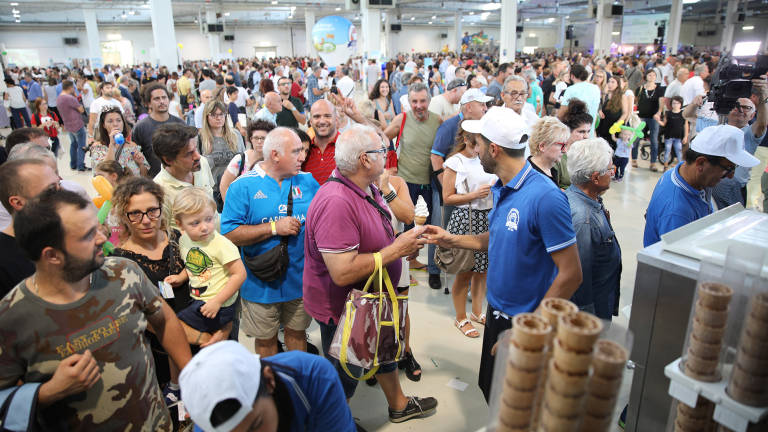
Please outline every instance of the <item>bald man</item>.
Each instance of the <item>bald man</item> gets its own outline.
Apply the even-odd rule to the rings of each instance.
[[[276,125],[277,123],[277,114],[281,112],[283,107],[282,103],[282,99],[278,93],[271,91],[273,92],[267,92],[264,97],[264,106],[255,114],[253,119],[254,121],[263,120]]]
[[[319,99],[310,107],[310,125],[314,131],[314,135],[305,161],[303,165],[303,171],[311,173],[315,179],[320,185],[324,184],[327,179],[336,167],[335,158],[335,144],[339,134],[337,122],[338,118],[335,107],[327,100],[323,99]]]
[[[197,129],[202,129],[203,123],[203,114],[204,108],[206,103],[212,99],[213,95],[212,91],[208,89],[201,91],[200,96],[201,102],[200,106],[195,109],[195,116],[194,114],[195,121],[195,125]]]

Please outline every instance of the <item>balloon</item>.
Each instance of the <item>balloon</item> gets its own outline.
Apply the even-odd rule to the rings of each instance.
[[[623,130],[627,130],[632,131],[632,136],[629,140],[630,146],[637,138],[641,138],[644,136],[643,131],[646,125],[645,121],[641,121],[635,129],[631,127],[623,125],[619,127]]]
[[[326,16],[317,21],[313,27],[311,35],[313,44],[319,55],[327,65],[339,65],[345,63],[351,56],[355,52],[357,40],[357,31],[354,25],[346,18],[337,16]]]
[[[183,45],[182,43],[178,43],[178,47],[181,49],[183,49]]]
[[[110,201],[112,197],[113,187],[105,177],[98,175],[100,176],[96,176],[92,179],[92,183],[99,196],[92,199],[97,208],[101,208],[106,202]]]
[[[231,49],[232,48],[228,49],[228,53],[230,54],[234,51]]]
[[[621,130],[622,122],[620,121],[616,121],[609,129],[609,133],[612,135],[619,133]]]

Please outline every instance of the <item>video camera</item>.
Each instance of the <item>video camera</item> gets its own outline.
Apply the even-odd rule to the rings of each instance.
[[[730,54],[726,54],[720,61],[713,75],[707,99],[714,102],[713,108],[719,115],[727,115],[734,107],[739,98],[749,98],[751,94],[752,84],[751,80],[758,78],[768,72],[768,55],[751,56],[755,61],[740,60]]]

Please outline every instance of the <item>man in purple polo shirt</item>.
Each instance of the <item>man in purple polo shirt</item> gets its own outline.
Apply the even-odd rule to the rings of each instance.
[[[305,261],[303,277],[304,308],[320,325],[323,350],[326,357],[330,359],[339,373],[347,399],[352,398],[358,381],[351,378],[342,370],[338,361],[329,357],[328,353],[348,293],[355,288],[361,289],[367,279],[374,270],[374,253],[379,252],[391,280],[398,280],[401,272],[401,258],[414,255],[422,248],[425,241],[418,238],[424,228],[415,228],[395,238],[390,215],[380,191],[373,185],[384,170],[387,146],[371,127],[356,125],[340,135],[336,142],[335,159],[337,168],[315,196],[307,213],[305,243]],[[397,376],[396,363],[381,366],[376,376],[389,404],[389,421],[398,423],[436,411],[437,401],[432,397],[421,398],[404,395]],[[361,375],[361,369],[352,365],[347,366],[353,374]]]
[[[62,83],[62,92],[57,98],[57,106],[66,130],[70,133],[70,167],[72,170],[85,171],[85,166],[84,162],[86,141],[86,131],[82,116],[84,109],[77,99],[74,95],[75,91],[74,82],[65,79]]]

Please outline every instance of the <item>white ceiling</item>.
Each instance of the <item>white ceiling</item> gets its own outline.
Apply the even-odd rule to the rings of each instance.
[[[194,25],[199,17],[205,17],[206,9],[222,13],[220,22],[226,26],[303,23],[305,9],[311,8],[318,18],[325,15],[342,15],[354,20],[359,18],[359,10],[347,9],[344,0],[307,1],[287,0],[218,0],[172,0],[175,25]],[[3,0],[0,4],[0,24],[9,29],[16,25],[84,25],[82,9],[92,9],[96,12],[98,24],[134,25],[151,23],[149,1],[141,0],[58,0],[54,1],[24,0],[14,0],[19,6],[10,6],[13,1]],[[497,26],[499,22],[499,10],[493,7],[500,0],[445,1],[433,0],[396,0],[398,8],[384,10],[392,16],[392,22],[399,22],[405,25],[414,24],[452,25],[457,13],[469,26],[473,23],[492,26]],[[571,21],[587,18],[588,0],[519,0],[519,19],[527,19],[526,25],[549,25],[555,16],[568,16]],[[684,19],[710,19],[714,17],[719,7],[724,10],[727,0],[702,0],[694,5],[686,5]],[[669,11],[671,0],[624,0],[625,14],[637,14]],[[768,17],[768,0],[748,0],[743,9],[747,16],[762,14]],[[15,23],[14,10],[20,13],[20,23]]]

